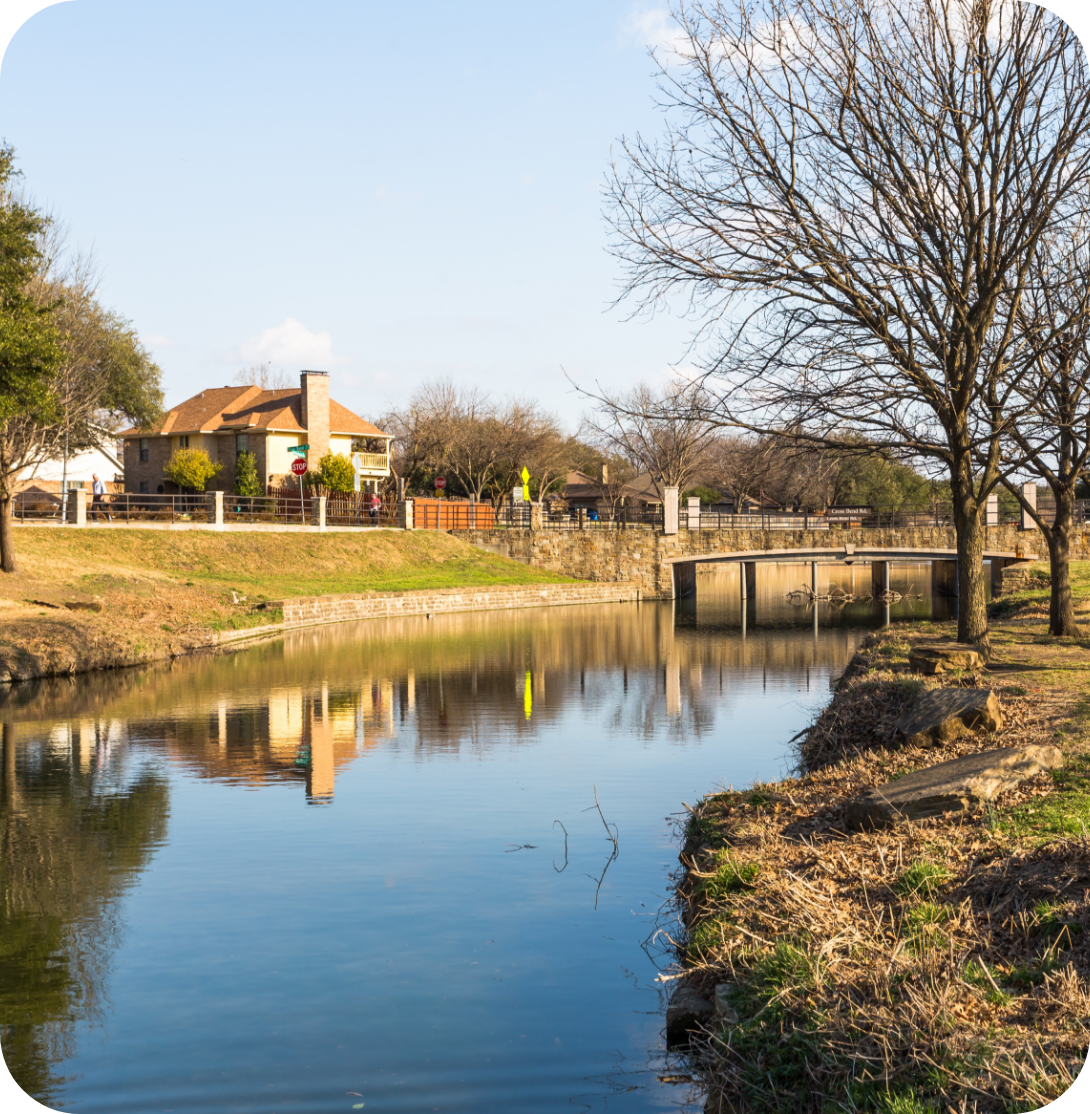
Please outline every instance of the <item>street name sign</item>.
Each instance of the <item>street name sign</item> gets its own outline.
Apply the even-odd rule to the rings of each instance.
[[[304,453],[310,449],[309,444],[303,444],[299,445],[287,447],[289,452],[298,453]]]

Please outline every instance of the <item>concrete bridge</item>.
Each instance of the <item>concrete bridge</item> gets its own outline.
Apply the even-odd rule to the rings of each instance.
[[[663,562],[672,570],[673,596],[680,599],[695,597],[697,568],[701,565],[736,563],[740,566],[740,594],[743,601],[755,594],[757,563],[808,563],[811,567],[811,590],[818,594],[818,567],[824,564],[841,564],[868,563],[871,571],[872,593],[877,596],[890,589],[890,565],[896,562],[931,563],[932,593],[955,597],[959,595],[957,549],[929,546],[867,546],[849,542],[839,552],[828,545],[746,551],[733,551],[667,558]],[[986,549],[984,559],[990,562],[993,593],[1002,586],[1002,571],[1007,565],[1036,557],[1022,546],[1014,550]]]
[[[740,579],[752,593],[756,564],[761,562],[870,563],[880,592],[886,583],[892,562],[931,562],[938,591],[956,592],[956,542],[953,527],[900,527],[832,529],[679,529],[673,534],[648,526],[623,529],[609,528],[565,529],[543,528],[458,531],[458,537],[517,559],[582,580],[631,583],[638,587],[643,598],[671,599],[689,594],[695,586],[697,565],[708,562],[739,562],[746,574]],[[1001,575],[1002,567],[1014,561],[1033,559],[1044,550],[1037,531],[1011,524],[986,527],[985,553],[992,561],[993,576]],[[1072,557],[1084,559],[1090,555],[1090,533],[1075,538]]]

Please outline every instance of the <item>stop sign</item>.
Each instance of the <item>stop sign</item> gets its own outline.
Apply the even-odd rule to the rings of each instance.
[[[444,477],[438,476],[435,480],[435,489],[441,490],[445,488],[446,481]]]
[[[298,476],[301,476],[307,472],[308,468],[306,460],[301,458],[297,458],[292,461],[291,466],[292,473]]]

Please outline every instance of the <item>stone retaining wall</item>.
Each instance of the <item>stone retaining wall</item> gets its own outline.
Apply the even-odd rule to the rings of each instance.
[[[617,583],[559,584],[443,589],[362,595],[329,595],[317,597],[293,598],[267,603],[266,609],[283,609],[283,627],[299,626],[385,617],[562,605],[635,601],[641,597],[637,585]]]
[[[503,529],[484,531],[460,531],[455,535],[479,546],[507,546],[508,556],[569,576],[597,582],[627,582],[639,588],[644,598],[671,598],[673,593],[672,568],[666,561],[681,557],[720,553],[799,548],[843,549],[845,543],[865,547],[939,549],[956,548],[954,528],[923,527],[913,528],[793,530],[738,529],[681,531],[668,536],[649,528],[564,530]],[[987,528],[986,549],[1048,556],[1039,533],[1009,525]],[[1073,541],[1072,558],[1085,559],[1090,553],[1090,535],[1078,534]]]

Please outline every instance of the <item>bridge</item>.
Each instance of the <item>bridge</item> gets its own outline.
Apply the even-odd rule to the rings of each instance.
[[[891,562],[931,562],[935,590],[952,594],[957,591],[956,540],[952,526],[900,526],[793,529],[732,526],[719,529],[687,529],[684,523],[672,534],[658,526],[646,525],[625,528],[565,529],[530,527],[459,531],[467,541],[539,567],[581,580],[629,583],[638,588],[644,599],[668,599],[689,596],[695,589],[697,567],[707,563],[739,562],[745,574],[740,578],[748,595],[754,591],[756,565],[763,562],[826,564],[854,562],[869,564],[879,594],[887,584]],[[992,576],[998,579],[1008,563],[1036,558],[1043,548],[1038,532],[1009,523],[985,527],[985,557],[992,561]],[[1075,535],[1071,557],[1082,560],[1090,556],[1090,532]]]
[[[871,571],[873,595],[880,595],[890,589],[890,565],[896,562],[931,563],[932,593],[954,597],[958,595],[958,562],[956,549],[925,544],[910,546],[869,545],[846,542],[840,550],[828,544],[754,550],[733,550],[663,558],[663,565],[672,571],[673,598],[690,598],[696,595],[697,568],[701,565],[736,563],[740,566],[740,594],[743,601],[755,594],[756,568],[759,563],[806,563],[811,565],[811,589],[817,595],[819,565],[868,563]],[[1002,570],[1012,563],[1036,558],[1022,546],[1012,550],[993,547],[985,550],[984,559],[990,562],[993,593],[1002,586]]]

